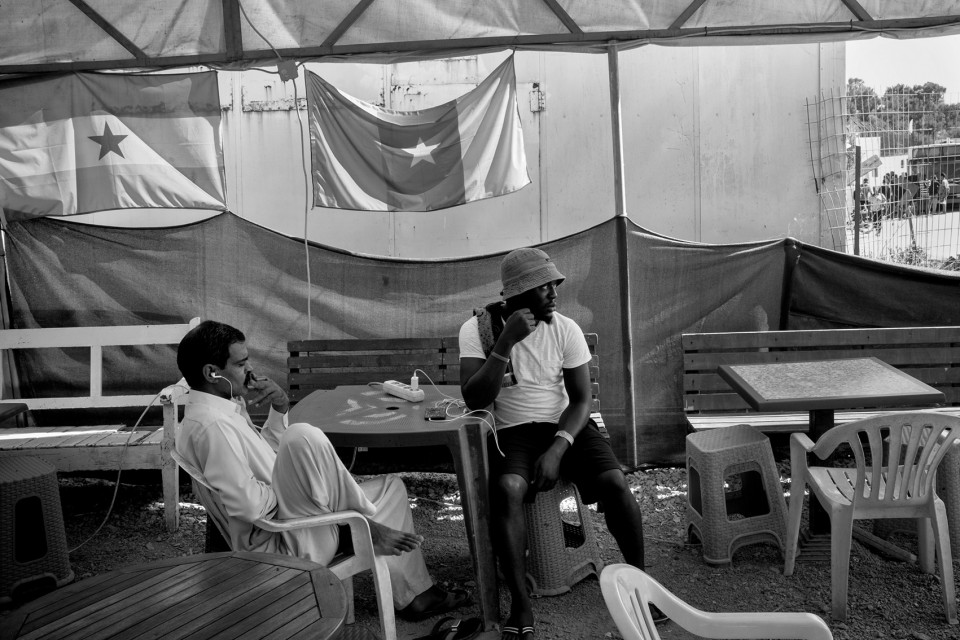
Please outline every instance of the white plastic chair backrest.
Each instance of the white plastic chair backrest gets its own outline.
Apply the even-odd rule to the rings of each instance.
[[[232,545],[223,505],[216,490],[208,484],[200,470],[185,460],[174,447],[170,453],[173,460],[190,475],[194,483],[194,488],[201,503],[226,542]]]
[[[960,436],[960,418],[944,414],[917,411],[913,412],[896,412],[836,426],[819,438],[812,451],[821,459],[825,459],[844,444],[848,445],[854,456],[857,470],[857,478],[854,490],[854,506],[888,505],[893,506],[922,506],[933,500],[935,472],[942,459]]]
[[[676,596],[653,578],[638,568],[625,564],[611,564],[604,568],[600,577],[601,590],[609,612],[624,640],[661,640],[648,605],[653,603],[672,621],[684,629],[700,637],[716,638],[807,640],[832,640],[832,634],[824,621],[814,614],[785,612],[711,613],[694,608]]]

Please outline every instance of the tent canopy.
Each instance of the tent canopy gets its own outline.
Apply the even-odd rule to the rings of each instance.
[[[307,60],[367,59],[371,61],[423,57],[441,57],[492,49],[521,48],[599,51],[615,41],[622,49],[647,44],[682,45],[749,44],[843,40],[881,35],[902,39],[960,33],[960,0],[597,0],[334,0],[45,0],[38,2],[0,2],[0,74],[112,69],[163,68],[202,64],[221,67],[272,64],[280,57]]]

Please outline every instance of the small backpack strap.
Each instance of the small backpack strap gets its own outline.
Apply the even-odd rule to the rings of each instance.
[[[504,324],[502,316],[503,302],[496,302],[474,310],[474,314],[478,319],[478,327],[481,344],[484,353],[488,358],[503,328]]]
[[[502,301],[489,304],[482,308],[475,309],[474,314],[478,320],[478,328],[482,349],[486,357],[489,357],[504,326],[503,313],[506,304]],[[512,363],[508,361],[501,387],[508,387],[517,384],[517,380],[513,370]]]

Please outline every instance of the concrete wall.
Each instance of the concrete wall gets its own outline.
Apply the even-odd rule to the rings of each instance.
[[[845,83],[843,43],[696,48],[649,46],[620,54],[627,210],[633,221],[653,231],[683,239],[724,243],[788,236],[819,244],[821,236],[819,206],[811,172],[805,101]],[[308,216],[309,239],[355,252],[411,258],[432,258],[477,255],[558,238],[591,226],[614,216],[607,56],[576,53],[519,52],[516,58],[519,106],[532,185],[514,194],[443,211],[424,213],[370,213],[312,209]],[[304,236],[305,172],[310,163],[305,109],[294,110],[294,88],[274,74],[250,71],[221,73],[221,93],[225,107],[223,128],[229,208],[243,217],[289,236]],[[358,98],[397,109],[415,109],[440,103],[469,90],[506,56],[502,53],[452,60],[394,65],[310,64],[309,68]],[[76,218],[103,224],[165,225],[181,223],[210,213],[153,211],[92,214]],[[302,74],[295,93],[302,105],[305,96]]]

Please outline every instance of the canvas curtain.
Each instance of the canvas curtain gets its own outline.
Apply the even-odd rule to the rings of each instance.
[[[780,325],[781,291],[790,296],[790,323],[828,311],[830,326],[878,326],[877,317],[891,324],[956,324],[960,302],[960,276],[886,265],[784,240],[733,245],[709,245],[680,241],[649,233],[631,223],[628,237],[633,325],[636,431],[631,433],[625,413],[624,364],[615,219],[571,236],[541,245],[568,278],[559,289],[559,310],[599,337],[601,407],[615,450],[625,464],[682,462],[686,429],[682,405],[682,332],[775,329]],[[227,322],[246,332],[254,368],[284,384],[286,379],[286,342],[307,337],[305,267],[301,242],[254,225],[229,213],[195,224],[175,228],[129,229],[89,226],[51,217],[10,224],[8,236],[8,261],[12,323],[15,328],[184,322],[195,315]],[[474,307],[499,298],[499,254],[456,260],[418,261],[374,258],[311,244],[313,338],[368,338],[454,335]],[[149,350],[117,349],[105,354],[105,392],[154,392],[178,379],[171,348]],[[43,395],[83,389],[87,383],[80,354],[44,349],[17,360],[25,385]]]

